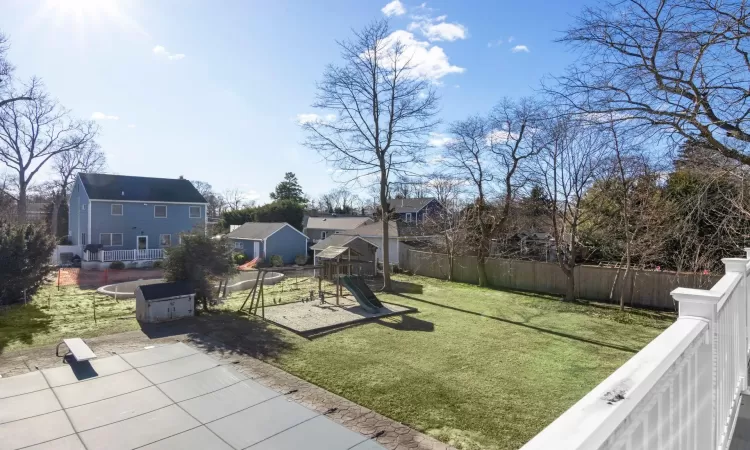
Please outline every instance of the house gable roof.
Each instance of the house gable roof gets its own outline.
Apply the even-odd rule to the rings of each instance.
[[[233,231],[227,234],[227,238],[254,240],[264,240],[274,233],[287,226],[292,227],[288,223],[282,222],[247,222]]]
[[[382,229],[382,222],[378,221],[370,224],[364,225],[355,229],[338,232],[338,234],[353,236],[357,236],[357,235],[365,237],[371,236],[376,237],[382,237],[383,234]],[[401,225],[399,221],[394,220],[390,220],[388,224],[389,230],[389,238],[395,238],[400,236],[400,229]]]
[[[188,295],[194,294],[196,292],[191,287],[190,283],[186,281],[180,281],[176,282],[172,282],[143,285],[138,286],[142,293],[145,300],[156,300],[166,298]]]
[[[372,222],[372,219],[368,217],[309,217],[305,228],[309,229],[332,230],[348,230],[356,228],[367,223]]]
[[[396,198],[392,199],[388,199],[389,206],[398,214],[407,213],[415,213],[421,210],[431,202],[437,200],[434,198]]]
[[[81,173],[79,177],[89,198],[93,200],[130,201],[185,203],[206,203],[205,199],[188,179],[172,179],[88,173]]]

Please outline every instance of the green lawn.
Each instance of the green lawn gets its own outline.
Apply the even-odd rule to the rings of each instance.
[[[398,276],[398,280],[423,285],[423,294],[380,295],[382,300],[419,308],[419,313],[354,327],[309,340],[275,327],[275,336],[281,336],[284,345],[268,361],[298,376],[462,449],[517,449],[668,326],[675,316],[634,310],[622,313],[612,306],[597,304],[566,304],[553,297],[491,290],[426,278]],[[56,343],[63,335],[92,336],[138,329],[132,301],[116,303],[108,297],[96,296],[97,319],[94,323],[92,292],[69,287],[60,294],[52,287],[41,290],[30,304],[0,312],[0,352],[32,346]],[[308,286],[287,280],[287,285],[273,288],[274,296],[283,301],[301,296]],[[221,309],[241,324],[259,319],[233,313],[247,293],[237,292]],[[206,322],[224,314],[207,316]]]
[[[553,297],[492,290],[420,277],[397,277],[401,280],[424,285],[423,294],[405,296],[380,295],[380,299],[419,308],[419,313],[352,328],[308,341],[289,333],[292,349],[271,362],[291,373],[463,449],[505,449],[518,448],[672,323],[674,315],[635,311],[623,313],[606,304],[566,304]]]

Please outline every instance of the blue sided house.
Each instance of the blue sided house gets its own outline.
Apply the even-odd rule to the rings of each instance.
[[[296,255],[308,255],[308,237],[287,223],[281,223],[247,222],[230,232],[227,237],[233,244],[235,251],[243,253],[250,259],[259,258],[263,261],[268,261],[273,254],[281,256],[285,264],[294,263]]]
[[[207,222],[206,213],[207,202],[190,181],[182,178],[172,179],[85,173],[77,176],[69,200],[69,237],[73,245],[80,246],[85,260],[103,261],[129,261],[162,259],[163,249],[178,244],[182,233],[198,230],[205,231]]]
[[[415,225],[423,224],[430,215],[438,213],[445,208],[436,198],[394,198],[388,200],[389,205],[393,212],[403,223]]]

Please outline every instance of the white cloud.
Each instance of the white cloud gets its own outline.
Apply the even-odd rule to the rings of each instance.
[[[430,132],[428,140],[428,144],[433,147],[443,147],[452,142],[453,138],[441,133],[435,132]]]
[[[132,124],[128,124],[127,127],[132,129],[137,127],[135,126],[137,125],[130,123]]]
[[[381,10],[386,16],[399,16],[405,14],[406,10],[402,3],[398,0],[394,0],[384,6]]]
[[[172,61],[184,59],[186,55],[182,53],[172,53],[168,51],[164,46],[158,45],[152,49],[153,54],[159,57],[164,57]]]
[[[318,114],[314,113],[304,113],[296,115],[296,121],[300,124],[304,124],[318,122],[325,123],[334,121],[337,118],[335,114],[329,114],[322,116]]]
[[[118,116],[112,115],[108,115],[102,112],[97,112],[92,113],[91,119],[94,120],[118,120],[119,118]]]
[[[468,36],[468,31],[465,26],[457,23],[451,23],[445,22],[447,16],[443,15],[433,18],[426,16],[414,16],[415,21],[409,24],[408,29],[409,31],[419,30],[429,41],[454,41],[460,39],[466,39]]]
[[[390,34],[386,40],[391,45],[398,41],[405,47],[406,54],[410,56],[413,67],[412,72],[413,76],[430,80],[436,82],[446,75],[454,73],[463,73],[466,69],[461,67],[450,64],[448,57],[441,47],[416,39],[413,33],[402,30],[397,30]]]
[[[512,43],[515,39],[515,37],[514,36],[510,36],[507,40],[508,43]]]
[[[528,53],[530,52],[529,48],[525,45],[516,45],[510,50],[514,53],[523,52]]]

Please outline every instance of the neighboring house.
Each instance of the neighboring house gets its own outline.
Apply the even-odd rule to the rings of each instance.
[[[268,261],[271,256],[280,254],[285,264],[294,263],[296,255],[307,255],[308,243],[308,237],[287,223],[246,222],[226,235],[232,241],[235,251],[243,253],[250,259],[258,257],[263,261]]]
[[[378,221],[370,224],[364,225],[353,230],[339,232],[339,234],[353,236],[360,236],[378,247],[376,257],[379,262],[383,261],[382,249],[383,247],[383,239],[382,222]],[[388,241],[389,251],[389,261],[391,265],[397,265],[399,261],[399,253],[402,245],[400,242],[402,224],[397,221],[392,220],[388,222],[389,230],[389,237]]]
[[[69,237],[73,245],[101,244],[100,250],[109,251],[130,250],[130,252],[116,252],[113,259],[100,260],[150,259],[161,258],[161,249],[179,244],[181,234],[198,229],[206,230],[206,201],[189,180],[183,179],[171,179],[89,173],[77,175],[69,201]],[[142,251],[139,255],[131,250]]]
[[[318,265],[318,254],[323,251],[331,247],[351,249],[351,252],[344,252],[342,256],[342,260],[350,259],[357,262],[352,263],[352,273],[358,275],[367,275],[371,276],[376,274],[376,264],[377,260],[376,255],[378,249],[377,245],[362,237],[339,234],[334,234],[325,239],[320,241],[310,248],[314,251],[314,264]]]
[[[434,198],[395,198],[388,200],[390,207],[400,220],[408,224],[420,224],[424,223],[425,218],[437,211],[444,209],[443,205]]]
[[[351,217],[329,216],[323,217],[308,217],[302,232],[314,243],[323,240],[337,232],[352,230],[366,224],[373,223],[373,219],[369,217]]]

